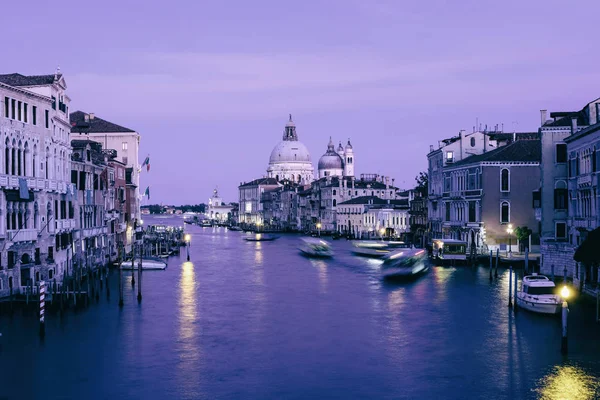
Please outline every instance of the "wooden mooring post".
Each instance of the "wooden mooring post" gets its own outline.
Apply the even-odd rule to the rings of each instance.
[[[44,281],[40,281],[39,284],[39,320],[40,324],[39,329],[39,335],[42,340],[45,336],[45,298],[46,286]]]
[[[498,278],[498,274],[499,258],[499,249],[497,249],[496,252],[496,264],[495,273],[495,277]]]
[[[508,307],[512,307],[512,268],[512,264],[509,268],[509,290],[508,303]]]

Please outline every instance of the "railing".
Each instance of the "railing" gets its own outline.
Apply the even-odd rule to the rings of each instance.
[[[9,240],[14,242],[33,241],[37,240],[37,235],[38,233],[36,229],[23,229],[19,230],[7,230]]]
[[[482,189],[475,189],[473,190],[469,190],[465,191],[465,195],[468,196],[481,196],[482,194]]]
[[[596,228],[596,218],[594,217],[574,217],[572,223],[573,221],[573,227],[578,228],[592,229]]]
[[[582,186],[590,186],[592,182],[592,178],[591,175],[588,174],[588,175],[579,176],[577,179],[577,185],[581,187]]]

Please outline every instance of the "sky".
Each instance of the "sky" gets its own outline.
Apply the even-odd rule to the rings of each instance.
[[[0,73],[49,74],[59,66],[67,82],[72,111],[83,110],[141,133],[140,160],[149,154],[152,168],[141,176],[142,190],[150,186],[151,198],[144,203],[185,204],[206,202],[216,186],[226,202],[237,201],[239,184],[265,175],[270,153],[280,139],[289,113],[293,114],[300,140],[308,147],[314,166],[325,152],[330,135],[335,142],[351,140],[354,148],[356,173],[377,173],[395,178],[398,187],[411,188],[418,172],[426,169],[429,146],[464,129],[470,133],[478,120],[484,127],[504,126],[504,131],[536,131],[540,123],[540,110],[559,111],[577,110],[600,96],[598,60],[594,30],[600,10],[600,1],[579,1],[576,8],[564,1],[447,1],[339,0],[294,2],[277,0],[233,1],[72,1],[50,2],[34,0],[27,3],[26,14],[20,2],[3,3],[0,24],[4,33]]]

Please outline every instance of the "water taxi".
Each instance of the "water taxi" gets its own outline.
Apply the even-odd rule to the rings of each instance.
[[[395,249],[408,247],[404,242],[396,241],[358,241],[353,244],[354,246],[353,254],[360,256],[366,257],[377,258],[382,258],[390,253]]]
[[[266,234],[257,233],[257,234],[243,238],[247,241],[255,242],[266,241],[273,241],[279,238],[278,236],[277,236]]]
[[[302,239],[303,244],[299,249],[304,256],[311,257],[328,258],[333,256],[334,254],[329,243],[321,239],[307,238]]]
[[[384,278],[409,278],[416,277],[425,273],[429,270],[427,263],[427,254],[424,249],[408,248],[395,251],[385,256],[384,261],[381,268],[381,272]]]
[[[517,292],[517,306],[528,310],[534,312],[545,314],[556,314],[560,312],[562,303],[561,299],[556,293],[556,286],[550,279],[543,275],[534,274],[523,277],[522,290]]]
[[[163,270],[167,268],[167,263],[159,258],[149,257],[142,257],[142,270]],[[133,263],[133,268],[131,260],[121,262],[120,268],[124,270],[130,270],[132,269],[137,270],[138,268],[139,259],[135,259]]]
[[[448,261],[453,262],[458,261],[462,261],[466,262],[467,258],[467,243],[464,241],[452,239],[437,239],[433,241],[433,258],[443,261]]]

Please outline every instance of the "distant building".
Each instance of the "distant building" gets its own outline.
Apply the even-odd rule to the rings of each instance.
[[[299,141],[296,131],[296,127],[290,114],[289,120],[285,127],[282,140],[272,150],[267,171],[268,177],[277,180],[288,180],[300,183],[309,183],[313,180],[314,174],[314,168],[312,164],[309,151],[303,143]]]
[[[368,238],[393,237],[405,239],[410,230],[408,213],[409,207],[408,199],[397,200],[383,199],[373,196],[362,196],[340,203],[337,212],[337,218],[338,230],[340,233],[353,236],[357,238]]]
[[[231,217],[231,212],[234,206],[225,204],[222,200],[218,193],[218,190],[215,188],[213,192],[213,196],[209,199],[208,204],[208,208],[206,214],[210,219],[219,223],[224,223],[228,221]]]
[[[262,197],[264,193],[274,190],[281,186],[277,179],[273,178],[260,178],[249,182],[243,183],[242,182],[238,188],[239,192],[239,212],[238,221],[240,224],[255,225],[262,225],[264,222],[263,214]]]

